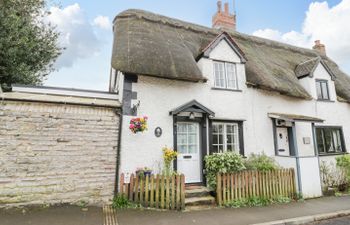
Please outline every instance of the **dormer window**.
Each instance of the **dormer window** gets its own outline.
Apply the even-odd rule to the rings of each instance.
[[[316,80],[316,88],[317,96],[318,100],[330,100],[329,93],[328,85],[328,81],[326,80]]]
[[[234,90],[238,90],[238,84],[237,73],[236,64],[232,63],[224,62],[216,62],[218,61],[214,62],[214,87],[217,88]]]

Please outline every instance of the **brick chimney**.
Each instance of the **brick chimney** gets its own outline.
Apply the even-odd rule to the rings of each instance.
[[[237,30],[236,29],[236,16],[233,12],[233,14],[230,13],[229,8],[229,3],[225,3],[224,6],[224,11],[222,11],[222,1],[218,1],[217,4],[217,11],[212,20],[212,27],[218,29],[223,29],[233,31]]]
[[[314,44],[313,49],[320,53],[322,55],[326,56],[326,48],[324,44],[322,44],[320,40],[316,40],[315,42],[315,46]]]

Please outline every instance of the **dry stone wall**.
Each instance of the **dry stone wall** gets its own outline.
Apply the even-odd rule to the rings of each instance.
[[[101,107],[38,103],[32,102],[0,101],[0,207],[39,204],[76,203],[83,201],[93,205],[102,204],[108,201],[113,197],[117,159],[117,154],[119,118],[114,109]]]

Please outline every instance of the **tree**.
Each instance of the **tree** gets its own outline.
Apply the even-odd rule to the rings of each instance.
[[[62,50],[58,45],[58,40],[59,34],[52,25],[45,21],[45,18],[49,13],[47,9],[45,0],[0,0],[0,83],[4,89],[8,89],[13,83],[38,85],[41,84],[46,76],[54,70],[53,65],[55,61],[60,54]]]

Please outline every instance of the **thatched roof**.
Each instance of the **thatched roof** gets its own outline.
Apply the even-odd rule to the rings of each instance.
[[[112,64],[113,68],[123,72],[172,79],[195,81],[205,80],[196,63],[196,58],[201,55],[203,51],[222,31],[201,26],[140,10],[127,10],[116,16],[114,23],[114,29],[115,37],[113,49]],[[320,56],[323,61],[330,69],[336,77],[335,83],[338,97],[350,102],[350,77],[343,73],[333,61],[327,57],[319,55],[316,51],[297,47],[265,39],[247,35],[237,32],[229,32],[232,38],[242,51],[247,59],[246,67],[247,85],[267,90],[276,91],[282,94],[303,99],[310,99],[310,96],[299,83],[295,70],[298,65]]]
[[[296,66],[295,72],[296,76],[300,79],[307,76],[313,77],[313,74],[319,64],[322,64],[324,67],[328,72],[333,80],[335,80],[336,77],[335,76],[331,70],[321,57],[318,57],[311,59],[300,64]]]

